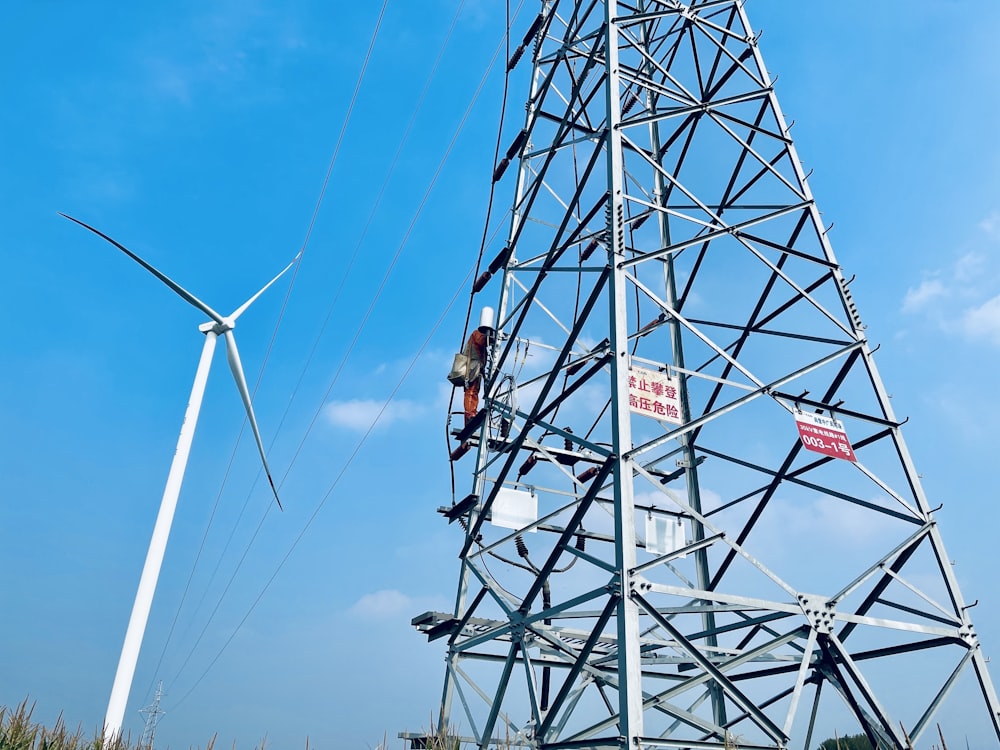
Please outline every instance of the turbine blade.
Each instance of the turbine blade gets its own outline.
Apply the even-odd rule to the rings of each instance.
[[[250,424],[260,455],[265,473],[269,482],[279,509],[284,511],[273,479],[270,471],[258,426],[255,416],[242,365],[232,330],[226,330],[224,334],[226,342],[227,359],[241,397],[243,401]]]
[[[230,319],[235,322],[242,313],[271,286],[283,276],[300,258],[302,252],[299,252],[287,266],[262,288],[235,311],[231,314]]]
[[[99,236],[119,249],[155,276],[182,298],[197,308],[219,324],[224,322],[223,317],[171,279],[121,244],[107,235],[86,223],[59,211],[59,214]]]

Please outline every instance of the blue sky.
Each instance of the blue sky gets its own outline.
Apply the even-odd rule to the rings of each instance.
[[[215,1],[149,5],[26,3],[5,4],[0,25],[0,208],[4,253],[4,364],[0,371],[1,568],[5,572],[0,705],[37,700],[36,719],[95,727],[101,722],[136,584],[201,345],[201,316],[110,247],[57,215],[68,212],[116,237],[218,310],[234,310],[301,248],[381,5]],[[424,196],[503,34],[502,3],[468,0],[375,214],[372,209],[459,1],[391,2],[259,388],[255,405],[287,512],[270,512],[252,441],[244,434],[225,480],[243,411],[225,364],[216,360],[125,723],[137,733],[156,678],[167,682],[160,739],[171,747],[204,746],[215,732],[221,742],[249,746],[266,735],[275,747],[374,747],[386,733],[426,726],[438,702],[444,654],[409,628],[409,618],[428,608],[447,608],[456,582],[458,539],[433,510],[451,495],[444,437],[448,392],[444,377],[461,336],[465,291],[432,337],[432,330],[475,261],[488,193],[503,77],[494,69],[424,204]],[[898,413],[912,418],[906,435],[934,504],[966,598],[980,601],[974,615],[987,655],[1000,654],[1000,602],[994,584],[998,494],[992,477],[1000,402],[994,392],[1000,358],[1000,89],[1000,8],[971,1],[797,5],[758,1],[747,4],[792,131],[841,263],[858,277],[852,288]],[[250,381],[256,381],[289,288],[273,288],[241,320],[236,333]],[[524,97],[523,80],[514,78],[507,127],[513,133]],[[408,377],[353,460],[366,428],[412,364]],[[529,0],[516,26],[518,38],[536,10]],[[507,180],[498,188],[498,218],[510,202]],[[398,258],[370,315],[366,312],[397,252]]]

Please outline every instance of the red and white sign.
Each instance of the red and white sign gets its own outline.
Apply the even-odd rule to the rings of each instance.
[[[665,373],[632,366],[629,370],[628,378],[629,406],[632,412],[679,425],[683,424],[680,409],[680,384],[678,379],[669,376]]]
[[[855,455],[842,423],[838,420],[832,417],[811,413],[796,411],[794,415],[799,434],[803,445],[807,449],[830,457],[843,459],[853,462],[857,461]]]

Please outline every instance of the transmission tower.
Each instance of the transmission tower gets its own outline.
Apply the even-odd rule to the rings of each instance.
[[[945,548],[878,371],[849,287],[829,242],[741,1],[545,0],[525,39],[531,76],[524,126],[505,153],[516,181],[508,240],[475,286],[481,305],[499,298],[484,376],[482,412],[457,437],[456,463],[474,471],[470,494],[441,511],[462,535],[460,580],[453,612],[427,612],[413,621],[431,640],[447,639],[447,662],[438,730],[481,748],[813,748],[829,716],[855,723],[877,748],[903,748],[919,741],[949,697],[973,695],[983,721],[1000,740],[1000,706]]]
[[[160,708],[160,703],[164,694],[163,689],[163,683],[161,679],[157,685],[153,702],[148,706],[139,710],[139,712],[144,718],[144,726],[139,745],[143,750],[152,750],[154,741],[156,728],[159,721],[166,712]]]

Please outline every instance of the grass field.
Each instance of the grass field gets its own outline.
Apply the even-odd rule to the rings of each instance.
[[[0,705],[0,750],[152,750],[139,738],[133,741],[128,734],[106,742],[100,727],[91,734],[84,733],[82,725],[71,731],[60,716],[50,729],[32,720],[34,705],[28,698],[12,709]],[[820,745],[820,750],[868,750],[871,746],[863,734],[850,736],[836,737],[823,741]],[[446,734],[427,735],[424,747],[428,750],[459,750],[459,742]],[[949,750],[938,726],[939,745],[933,744],[930,750]],[[726,747],[739,750],[739,738],[727,738]],[[212,737],[205,746],[205,750],[214,750],[217,737]],[[252,750],[266,750],[267,742],[265,737]],[[384,750],[389,748],[385,736],[378,748]],[[310,750],[308,738],[304,750]],[[502,743],[502,747],[510,747],[509,743]]]

